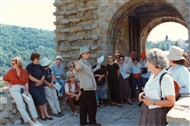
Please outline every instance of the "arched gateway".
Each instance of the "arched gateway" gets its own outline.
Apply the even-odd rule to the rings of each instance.
[[[187,27],[188,31],[188,35],[190,36],[190,2],[186,0],[120,0],[59,0],[55,0],[54,6],[56,7],[56,12],[53,13],[56,17],[56,22],[53,23],[56,25],[55,35],[56,34],[55,40],[57,44],[56,48],[57,54],[62,55],[66,62],[74,59],[78,57],[79,48],[85,45],[90,47],[91,51],[91,55],[92,59],[102,54],[106,56],[110,53],[114,54],[118,49],[121,54],[125,55],[129,55],[129,52],[133,50],[140,54],[145,48],[146,40],[151,30],[158,25],[165,22],[174,22],[179,23]]]

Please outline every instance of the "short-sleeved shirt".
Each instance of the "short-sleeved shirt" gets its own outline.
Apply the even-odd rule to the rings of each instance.
[[[60,65],[59,69],[56,63],[51,66],[52,73],[56,76],[62,76],[64,73],[64,68],[63,64],[60,64]]]
[[[158,95],[160,98],[159,100],[161,100],[161,98],[163,98],[164,98],[169,95],[171,95],[175,96],[174,84],[173,80],[171,76],[166,74],[167,75],[164,75],[162,79],[161,84],[159,83],[160,77],[164,72],[168,72],[164,69],[162,70],[161,70],[159,74],[155,77],[154,78],[154,74],[151,74],[151,75],[148,81],[145,86],[144,91],[146,96],[148,97],[150,97],[146,95],[146,92],[150,90],[157,90],[158,94]],[[162,95],[163,96],[161,97],[161,93]],[[162,90],[162,94],[161,91],[161,89]]]
[[[26,68],[27,72],[28,70],[28,74],[29,74],[35,78],[39,80],[41,80],[42,76],[44,76],[44,71],[42,66],[38,64],[34,64],[33,63],[29,64]],[[37,83],[30,80],[29,81],[29,87],[35,87],[35,83]]]
[[[28,75],[27,70],[23,69],[20,69],[20,76],[18,76],[16,70],[14,69],[12,69],[8,71],[3,78],[4,81],[7,81],[13,84],[14,85],[19,85],[17,84],[21,85],[24,85],[28,83]]]
[[[174,80],[181,86],[179,94],[180,93],[182,94],[183,93],[187,94],[190,93],[190,73],[186,67],[182,65],[177,65],[177,66],[173,68],[172,66],[168,71],[171,75]]]
[[[49,68],[46,70],[44,69],[45,80],[50,83],[52,82],[52,76],[51,69]],[[46,86],[48,85],[43,85]]]
[[[116,63],[115,63],[111,65],[109,64],[107,64],[106,69],[106,70],[108,73],[108,79],[111,79],[118,78],[117,72],[119,69],[119,65]]]
[[[69,84],[67,82],[65,85],[65,92],[68,93],[66,92],[75,93],[76,87],[75,88],[75,83],[71,84],[71,88],[69,88]],[[73,97],[72,95],[71,97]],[[78,87],[79,87],[79,86],[78,85]]]
[[[97,74],[101,75],[105,74],[106,76],[106,70],[104,65],[101,65],[101,68],[94,72],[94,74]],[[96,68],[96,66],[95,64],[92,68],[92,69]],[[95,78],[97,81],[99,77],[95,77]],[[104,81],[105,83],[105,78],[106,77],[102,78]]]
[[[139,63],[138,62],[136,66],[134,63],[131,65],[131,71],[133,74],[137,74],[141,73],[141,71],[142,65]]]

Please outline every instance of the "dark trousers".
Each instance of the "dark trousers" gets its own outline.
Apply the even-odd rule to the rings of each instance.
[[[87,123],[87,113],[89,116],[89,124],[96,124],[96,116],[97,106],[96,102],[95,91],[91,90],[93,91],[84,91],[82,88],[81,92],[80,101],[80,125],[86,125]]]
[[[119,81],[115,81],[111,80],[108,79],[108,82],[111,99],[111,102],[115,102],[120,103],[121,101],[120,102],[119,89]]]
[[[139,93],[143,92],[142,91],[142,81],[141,77],[137,79],[138,78],[134,78],[132,75],[132,95],[134,99],[136,96],[136,83],[138,86]]]

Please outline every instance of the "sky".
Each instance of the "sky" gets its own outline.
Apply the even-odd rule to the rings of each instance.
[[[53,5],[53,4],[55,0],[0,0],[0,23],[2,24],[15,25],[23,27],[29,27],[41,29],[46,30],[51,30],[51,31],[55,30],[55,25],[52,23],[55,21],[55,17],[53,13],[56,9]],[[153,29],[150,33],[147,39],[154,42],[162,40],[165,40],[166,34],[170,40],[176,40],[180,38],[184,39],[182,40],[187,40],[188,38],[188,33],[187,28],[177,23],[164,23],[160,25],[159,25]]]

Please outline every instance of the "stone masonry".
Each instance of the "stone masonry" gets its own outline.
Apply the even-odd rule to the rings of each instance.
[[[111,54],[115,54],[118,50],[122,55],[129,55],[129,52],[133,50],[140,54],[145,48],[145,43],[149,33],[153,28],[162,23],[167,22],[174,22],[179,23],[187,27],[190,37],[190,1],[188,0],[134,0],[55,0],[54,5],[56,8],[55,12],[53,13],[56,17],[56,21],[54,23],[56,27],[55,33],[56,35],[55,39],[56,45],[55,49],[57,54],[62,56],[64,59],[64,64],[78,57],[78,53],[81,46],[88,46],[91,51],[91,57],[90,62],[94,62],[94,58],[102,55],[106,56],[111,53]]]

